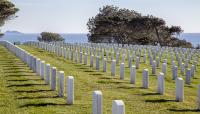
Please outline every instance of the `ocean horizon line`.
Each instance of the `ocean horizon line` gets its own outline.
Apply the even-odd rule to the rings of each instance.
[[[39,33],[23,33],[19,34],[21,33],[14,31],[16,32],[10,32],[12,31],[8,32],[1,37],[0,40],[7,40],[11,42],[20,41],[20,42],[33,41],[37,41],[37,37],[41,34]],[[83,43],[88,42],[88,40],[87,33],[57,33],[59,34],[64,38],[66,42],[73,43]],[[182,34],[178,35],[178,38],[183,40],[183,39],[192,43],[193,46],[197,46],[197,44],[200,44],[200,33],[180,33]]]
[[[32,32],[34,33],[28,32],[23,32],[15,30],[9,30],[2,33],[6,34],[8,31],[10,33],[15,32],[25,34],[41,34],[42,32],[38,33],[39,32]],[[65,32],[67,33],[59,32],[54,32],[52,33],[65,34],[87,34],[90,32]],[[179,33],[182,34],[200,34],[200,32],[181,32],[183,33]],[[44,32],[48,32],[49,31],[44,31]]]

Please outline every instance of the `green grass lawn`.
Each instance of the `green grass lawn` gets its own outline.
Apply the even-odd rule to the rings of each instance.
[[[23,113],[36,113],[34,114],[42,113],[49,114],[53,113],[64,114],[92,114],[92,92],[95,90],[101,90],[103,94],[103,104],[104,114],[111,114],[112,108],[112,100],[123,100],[125,104],[126,114],[144,114],[149,113],[154,114],[159,113],[200,113],[196,111],[197,105],[197,86],[200,80],[199,76],[200,72],[198,67],[197,73],[196,73],[191,85],[185,85],[185,97],[184,102],[175,102],[175,82],[172,78],[171,73],[171,66],[169,62],[167,74],[165,82],[165,94],[161,95],[157,94],[157,75],[151,75],[151,68],[148,64],[141,63],[140,67],[137,71],[137,81],[136,85],[129,84],[129,70],[127,62],[126,60],[125,76],[125,80],[119,80],[119,65],[117,65],[117,77],[112,77],[110,73],[110,64],[108,64],[107,74],[102,72],[102,61],[99,63],[101,64],[100,71],[96,71],[95,68],[90,68],[89,65],[82,65],[74,63],[69,60],[65,60],[61,57],[57,57],[55,54],[49,53],[43,50],[32,47],[24,46],[19,46],[32,54],[45,61],[53,66],[57,67],[57,69],[65,72],[65,77],[70,75],[74,76],[75,82],[75,105],[66,105],[66,91],[64,98],[58,98],[58,92],[50,91],[50,86],[44,84],[44,81],[38,76],[30,70],[27,66],[1,46],[0,49],[0,85],[1,83],[0,92],[0,114],[4,114]],[[150,89],[144,89],[141,87],[142,83],[142,70],[148,67],[150,76]],[[157,68],[157,74],[161,69],[161,65],[160,68]],[[184,78],[186,76],[180,76]]]

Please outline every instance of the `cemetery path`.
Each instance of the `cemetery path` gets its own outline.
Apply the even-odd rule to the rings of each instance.
[[[199,77],[193,82],[196,84],[189,86],[185,86],[186,97],[184,102],[176,102],[174,93],[175,89],[175,84],[173,80],[170,80],[170,72],[166,80],[166,91],[165,95],[160,95],[156,93],[156,86],[157,80],[156,76],[150,75],[150,83],[151,87],[149,89],[145,89],[141,88],[141,78],[142,70],[140,70],[146,66],[141,64],[141,69],[139,70],[136,86],[129,84],[129,78],[127,78],[123,81],[116,78],[111,78],[110,73],[105,73],[97,71],[93,69],[86,65],[77,64],[63,58],[47,52],[41,49],[36,48],[27,46],[19,46],[35,56],[49,63],[53,66],[57,67],[57,69],[65,72],[65,76],[71,75],[75,77],[75,105],[71,106],[70,105],[70,109],[77,113],[81,110],[81,112],[86,114],[91,113],[92,107],[92,92],[95,90],[101,90],[103,94],[104,104],[104,111],[107,114],[111,113],[112,100],[120,99],[124,101],[126,106],[126,114],[141,113],[139,114],[152,113],[152,114],[159,113],[198,113],[196,109],[196,102],[197,96],[196,98],[197,89],[195,85],[198,83]],[[125,76],[129,77],[129,73],[126,72]],[[110,67],[108,64],[108,69]]]

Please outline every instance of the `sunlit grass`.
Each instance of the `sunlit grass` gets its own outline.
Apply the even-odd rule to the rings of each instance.
[[[0,57],[1,63],[7,64],[8,69],[9,73],[4,73],[7,71],[3,69],[4,65],[0,64],[1,70],[1,80],[1,93],[7,93],[9,97],[0,97],[7,103],[13,104],[5,107],[7,108],[0,107],[0,112],[31,113],[54,113],[77,114],[92,114],[92,92],[95,90],[101,90],[103,94],[103,107],[105,114],[111,114],[112,105],[112,101],[117,99],[124,100],[126,107],[126,114],[145,113],[143,114],[150,113],[154,114],[157,113],[196,113],[197,103],[197,86],[200,80],[198,75],[200,74],[199,67],[196,73],[191,85],[185,85],[185,98],[184,102],[175,102],[175,82],[173,79],[172,81],[170,61],[168,57],[168,62],[167,74],[165,84],[166,89],[164,95],[160,95],[156,93],[157,85],[157,76],[155,75],[151,75],[151,66],[147,64],[141,62],[140,69],[137,70],[137,81],[136,85],[129,84],[129,71],[127,59],[125,63],[126,65],[125,80],[119,80],[119,65],[117,65],[117,75],[114,77],[111,76],[110,70],[110,66],[109,62],[107,68],[107,73],[102,72],[102,61],[100,61],[100,71],[96,71],[95,68],[92,68],[87,65],[76,64],[76,63],[69,60],[64,60],[64,58],[55,56],[55,54],[49,53],[43,50],[32,47],[24,46],[19,46],[41,59],[54,66],[59,70],[63,70],[66,76],[72,75],[75,79],[75,105],[66,105],[66,91],[64,98],[58,98],[57,95],[58,92],[49,91],[50,87],[48,85],[44,85],[44,81],[37,76],[15,57],[6,51],[5,48],[1,47],[1,53]],[[142,70],[148,67],[150,76],[150,89],[144,89],[141,87],[142,83]],[[159,68],[157,68],[157,74],[161,71],[162,62]],[[12,71],[16,72],[12,78],[12,74]],[[9,64],[10,61],[13,64]],[[13,81],[7,81],[9,80],[15,80]],[[23,70],[23,72],[19,71]],[[88,62],[89,64],[89,57]]]

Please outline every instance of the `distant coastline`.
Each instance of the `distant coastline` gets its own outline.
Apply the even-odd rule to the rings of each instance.
[[[17,31],[7,31],[3,33],[6,35],[9,34],[24,34],[24,33]]]
[[[7,40],[12,42],[16,41],[25,42],[30,40],[32,41],[36,41],[38,36],[39,36],[40,33],[24,33],[17,31],[7,31],[3,33],[5,34],[4,35],[1,39],[0,37],[0,40]],[[59,33],[65,38],[66,42],[75,43],[81,43],[85,42],[84,43],[88,41],[87,38],[88,40],[87,35],[87,33]],[[191,42],[195,47],[198,44],[200,44],[200,33],[181,33],[183,34],[179,34],[181,35],[177,37],[180,39],[186,39],[184,40]]]

